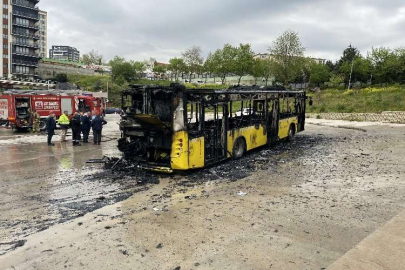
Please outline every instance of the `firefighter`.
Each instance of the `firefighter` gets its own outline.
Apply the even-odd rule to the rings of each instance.
[[[96,146],[96,144],[100,145],[101,141],[103,125],[107,124],[107,122],[99,115],[101,114],[97,114],[91,123],[91,126],[93,130],[94,143]]]
[[[47,140],[48,146],[54,146],[54,144],[52,142],[52,138],[54,134],[56,128],[55,113],[51,112],[46,121],[47,127]]]
[[[80,114],[77,112],[75,112],[75,113],[71,120],[70,120],[72,131],[73,140],[72,138],[73,146],[80,146],[80,141],[81,123]]]
[[[40,131],[40,116],[36,110],[33,110],[32,113],[33,126],[32,131],[34,133],[39,133]]]
[[[69,128],[70,123],[68,115],[68,111],[64,111],[64,112],[59,119],[59,124],[61,128],[61,135],[60,141],[63,142],[67,142],[66,137],[68,128]]]
[[[88,143],[88,139],[91,127],[90,113],[86,112],[81,118],[81,129],[83,136],[83,143]]]

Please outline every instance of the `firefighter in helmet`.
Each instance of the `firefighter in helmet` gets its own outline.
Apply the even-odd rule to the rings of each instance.
[[[33,126],[32,131],[34,133],[39,133],[40,131],[40,119],[41,121],[39,113],[35,110],[33,110],[31,115],[32,115]]]

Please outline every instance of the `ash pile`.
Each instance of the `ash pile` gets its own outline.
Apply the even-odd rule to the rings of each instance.
[[[138,168],[139,163],[132,160],[128,160],[124,158],[110,157],[105,157],[102,159],[94,159],[86,161],[89,164],[104,164],[104,175],[109,177],[113,179],[118,179],[131,178],[137,180],[137,185],[156,184],[160,183],[159,179],[159,175]]]

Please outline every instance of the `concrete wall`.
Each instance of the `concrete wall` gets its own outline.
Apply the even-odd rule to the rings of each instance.
[[[331,120],[343,120],[350,121],[381,122],[396,123],[400,123],[405,124],[405,111],[386,111],[388,112],[376,113],[307,113],[306,116],[308,118],[313,118]]]
[[[247,85],[245,86],[257,85],[264,86],[266,82],[262,79],[257,79],[257,80],[252,76],[243,76],[241,80],[240,85]],[[197,83],[202,82],[208,84],[222,84],[222,82],[221,78],[217,77],[213,78],[205,78],[199,77],[201,78],[193,78],[190,83]],[[235,76],[227,76],[225,80],[225,84],[232,85],[237,85],[238,83],[239,77]],[[271,86],[274,79],[270,78],[268,81],[268,86]],[[183,81],[184,83],[184,78]]]
[[[73,66],[65,65],[54,63],[48,63],[40,62],[37,71],[39,76],[43,79],[50,79],[54,78],[57,74],[63,73],[70,74],[76,74],[92,76],[96,75],[96,73],[92,70],[82,68],[77,66],[77,67]]]

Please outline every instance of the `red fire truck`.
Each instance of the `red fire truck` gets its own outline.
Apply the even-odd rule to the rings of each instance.
[[[40,126],[41,130],[46,129],[46,119],[53,111],[56,115],[57,120],[64,111],[68,111],[69,115],[70,115],[76,112],[95,112],[100,114],[104,114],[105,108],[104,99],[102,98],[94,97],[92,93],[79,93],[76,91],[37,91],[16,90],[4,92],[0,97],[0,125],[5,126],[9,126],[16,130],[28,129],[32,128],[32,111],[36,110],[41,117],[41,122]]]

